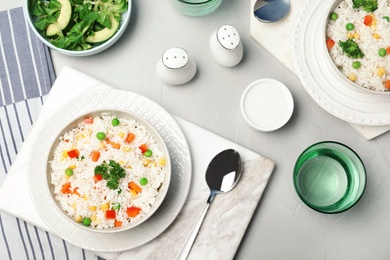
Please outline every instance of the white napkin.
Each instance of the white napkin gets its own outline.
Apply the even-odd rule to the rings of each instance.
[[[262,194],[274,167],[274,163],[267,159],[234,143],[213,134],[182,119],[175,117],[186,137],[191,150],[193,165],[193,182],[186,204],[174,223],[162,235],[141,247],[122,253],[97,253],[108,259],[129,259],[129,257],[136,257],[141,259],[157,257],[164,257],[169,260],[176,255],[179,249],[207,198],[208,194],[208,188],[204,181],[204,173],[211,158],[223,149],[232,148],[238,150],[242,157],[244,164],[244,173],[239,183],[233,191],[227,194],[219,196],[213,202],[216,206],[210,208],[209,213],[198,236],[199,237],[190,256],[194,259],[204,258],[212,255],[224,258],[233,258],[253,213]],[[0,210],[7,212],[50,232],[52,232],[39,215],[28,192],[27,174],[34,174],[28,172],[28,155],[40,127],[56,109],[68,100],[89,90],[106,89],[112,87],[78,71],[66,67],[59,74],[46,101],[42,110],[4,182],[0,189]],[[219,238],[219,243],[204,243],[210,236]],[[20,194],[10,199],[7,194]],[[230,212],[233,204],[237,209]],[[220,219],[215,224],[213,218]],[[220,216],[229,211],[225,217]],[[208,149],[204,149],[207,145]]]
[[[292,38],[291,34],[295,25],[295,21],[298,16],[301,9],[308,0],[290,0],[291,4],[291,10],[287,17],[275,23],[262,23],[255,18],[253,14],[253,7],[256,1],[257,0],[251,0],[250,17],[250,34],[253,39],[267,50],[280,62],[294,73],[295,73],[291,56]],[[349,123],[351,127],[366,139],[369,140],[374,138],[390,130],[390,126],[368,126]],[[316,0],[321,1],[323,0]]]

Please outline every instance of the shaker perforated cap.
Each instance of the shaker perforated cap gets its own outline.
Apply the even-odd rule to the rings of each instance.
[[[217,34],[217,38],[220,44],[225,48],[229,50],[234,49],[239,45],[240,41],[240,37],[238,32],[233,26],[229,25],[224,25],[218,29]]]
[[[173,69],[178,69],[183,67],[188,63],[189,59],[188,54],[185,50],[181,48],[175,47],[176,48],[171,48],[164,52],[162,59],[163,64],[168,68]]]

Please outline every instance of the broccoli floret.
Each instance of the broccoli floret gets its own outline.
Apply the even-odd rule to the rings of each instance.
[[[378,0],[352,0],[353,4],[353,7],[357,9],[358,8],[362,7],[366,12],[374,12],[378,7]]]
[[[345,41],[339,41],[339,45],[342,49],[345,54],[349,57],[354,58],[363,58],[364,54],[363,53],[360,49],[357,43],[352,40],[353,39],[349,39]]]

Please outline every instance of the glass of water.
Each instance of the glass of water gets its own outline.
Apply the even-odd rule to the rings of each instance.
[[[223,0],[171,0],[171,1],[175,8],[185,15],[194,16],[201,16],[206,15],[216,10],[220,5],[222,1]]]
[[[295,164],[293,175],[294,186],[299,196],[305,204],[315,210],[325,213],[338,213],[349,209],[359,201],[365,191],[366,183],[366,172],[364,164],[358,155],[350,148],[340,143],[329,141],[314,144],[302,152]]]

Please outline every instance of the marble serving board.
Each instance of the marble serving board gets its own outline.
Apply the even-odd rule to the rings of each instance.
[[[291,56],[292,38],[296,19],[304,5],[314,1],[324,1],[322,0],[290,0],[291,4],[291,9],[288,15],[283,19],[274,23],[263,23],[256,19],[253,14],[253,8],[256,0],[251,0],[250,13],[250,34],[252,39],[257,43],[263,47],[277,59],[282,64],[295,73]],[[353,124],[348,123],[352,128],[366,139],[370,140],[390,130],[390,126],[372,126]]]
[[[226,194],[216,196],[211,206],[188,259],[232,259],[238,247],[272,173],[274,166],[274,162],[232,142],[220,137],[181,118],[174,117],[181,128],[187,140],[192,157],[192,176],[190,192],[181,212],[170,227],[162,234],[147,244],[125,252],[105,253],[95,253],[107,259],[130,259],[134,257],[141,259],[174,259],[191,228],[196,221],[209,195],[209,191],[204,179],[206,169],[208,164],[213,157],[222,150],[230,148],[235,149],[240,153],[243,163],[243,173],[239,182],[233,190]],[[113,88],[91,77],[71,68],[65,67],[58,76],[35,124],[25,141],[0,190],[0,210],[15,216],[45,230],[52,232],[41,218],[28,191],[27,177],[29,173],[27,158],[39,125],[43,123],[53,110],[60,106],[70,99],[90,90]],[[16,193],[20,196],[6,196],[11,193]]]

